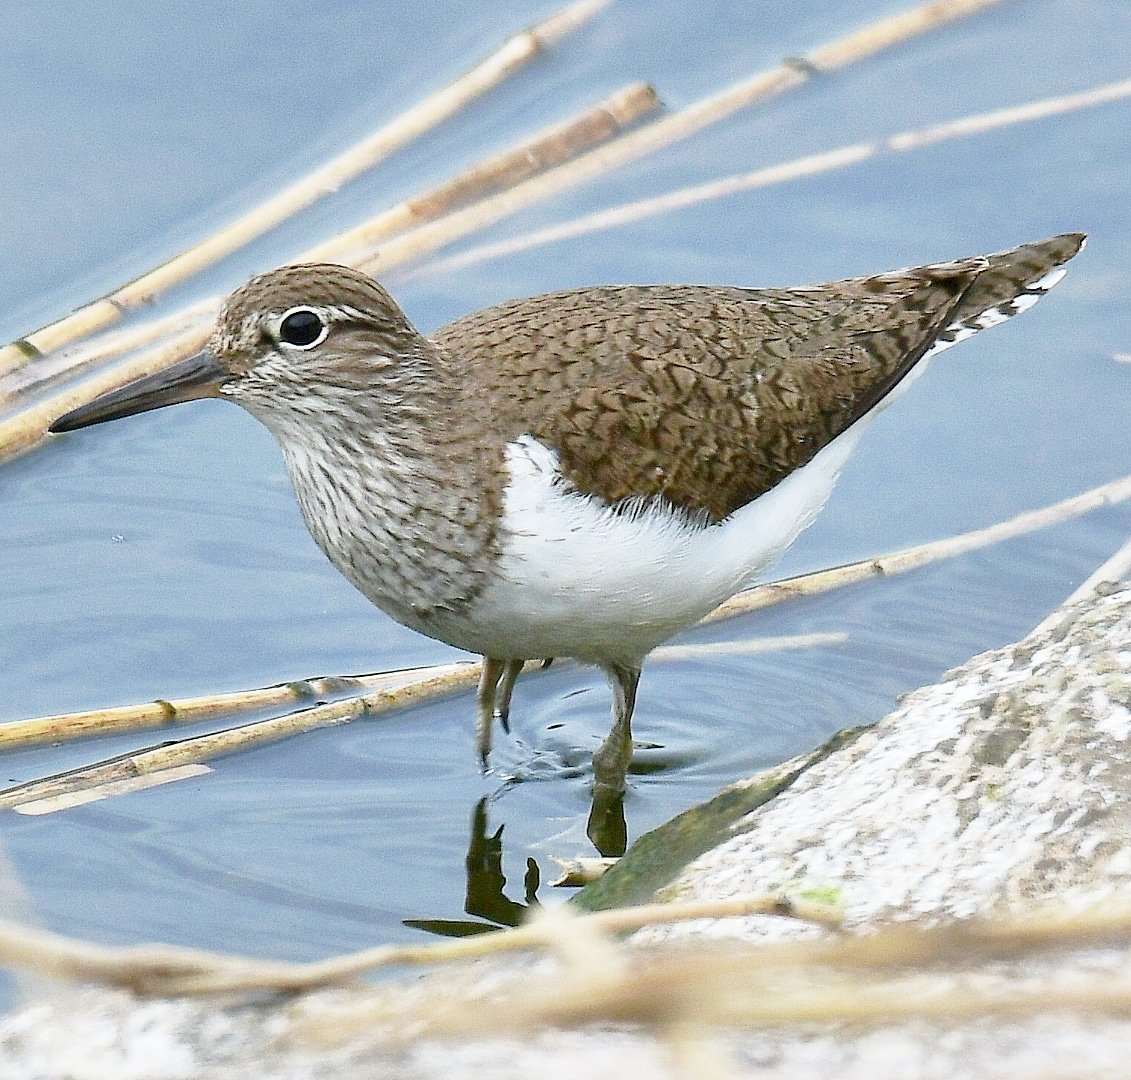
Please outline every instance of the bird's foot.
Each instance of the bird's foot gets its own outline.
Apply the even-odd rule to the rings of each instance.
[[[483,770],[486,771],[492,740],[492,730],[499,683],[509,669],[511,663],[485,656],[476,697],[476,746]]]

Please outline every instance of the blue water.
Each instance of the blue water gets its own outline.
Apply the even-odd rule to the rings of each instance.
[[[992,250],[1067,229],[1087,229],[1093,241],[1058,290],[1032,313],[955,350],[870,430],[823,516],[784,558],[781,574],[820,568],[990,523],[1131,472],[1131,367],[1112,358],[1130,351],[1131,104],[1123,103],[885,159],[460,270],[392,275],[386,281],[423,330],[497,299],[586,283],[621,281],[801,283]],[[0,845],[25,902],[7,910],[102,942],[157,940],[308,959],[381,941],[420,939],[404,919],[507,920],[522,906],[528,858],[553,877],[552,855],[586,853],[586,757],[607,728],[608,693],[598,674],[564,664],[519,684],[511,738],[500,741],[494,774],[481,776],[473,753],[471,695],[390,717],[329,729],[222,760],[204,777],[39,818],[0,813]],[[0,141],[6,168],[0,203],[0,338],[14,338],[168,257],[466,68],[552,5],[524,2],[383,4],[358,3],[0,4]],[[0,719],[249,687],[307,676],[447,661],[458,653],[396,626],[339,578],[305,534],[271,437],[238,409],[207,401],[69,435],[0,468]],[[741,776],[885,714],[899,695],[976,652],[1020,637],[1126,538],[1131,511],[1118,507],[954,561],[684,636],[691,641],[844,630],[845,644],[752,657],[726,653],[651,666],[643,680],[636,725],[642,749],[626,806],[630,839]],[[708,133],[503,222],[452,251],[645,195],[884,134],[1130,76],[1131,8],[1122,0],[1032,0],[999,7],[724,122]],[[637,78],[649,79],[673,108],[900,7],[868,0],[749,4],[619,1],[590,26],[440,130],[181,291],[179,298],[230,287],[310,243]],[[39,749],[0,757],[0,782],[19,782],[163,740],[151,732]],[[466,903],[465,861],[478,805],[487,799],[475,854],[489,865],[496,831],[506,883],[486,875],[497,896]]]

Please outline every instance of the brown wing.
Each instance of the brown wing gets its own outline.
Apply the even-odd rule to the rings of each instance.
[[[528,432],[558,451],[563,472],[576,487],[614,502],[633,496],[663,496],[686,510],[719,520],[776,485],[881,400],[948,326],[1015,298],[1031,282],[1079,250],[1079,241],[1058,238],[1003,254],[804,288],[763,290],[710,287],[625,286],[582,289],[507,303],[464,317],[433,336],[458,364],[471,401],[509,440]]]

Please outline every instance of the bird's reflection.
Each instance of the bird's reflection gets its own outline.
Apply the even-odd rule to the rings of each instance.
[[[608,858],[618,858],[624,854],[627,846],[627,825],[624,810],[624,789],[618,791],[599,783],[594,787],[592,802],[586,830],[588,836],[601,856]]]
[[[533,858],[527,858],[521,901],[512,899],[505,892],[507,880],[503,870],[503,839],[505,824],[501,824],[491,833],[488,827],[488,806],[490,799],[485,796],[477,800],[472,812],[469,843],[465,860],[466,884],[464,910],[472,919],[405,919],[404,925],[442,936],[462,937],[520,925],[538,905],[537,893],[541,880],[540,868]],[[599,776],[593,786],[591,805],[585,832],[600,855],[607,858],[620,858],[627,848],[627,825],[624,807],[624,776],[618,783],[605,783]]]
[[[510,900],[504,893],[506,879],[502,867],[502,839],[505,825],[500,825],[493,834],[488,834],[487,797],[478,800],[472,814],[470,841],[465,861],[466,885],[464,909],[467,914],[486,921],[430,919],[405,919],[405,925],[443,936],[461,937],[519,925],[538,904],[536,893],[540,883],[540,873],[534,858],[528,858],[523,883],[523,902]]]
[[[405,919],[404,925],[442,936],[462,937],[520,925],[538,905],[537,892],[541,882],[540,870],[534,858],[527,858],[522,901],[513,900],[505,894],[507,880],[503,871],[503,837],[505,825],[500,825],[492,832],[488,831],[488,797],[478,799],[472,812],[469,844],[465,860],[466,882],[464,910],[473,919],[463,920],[435,919]],[[587,834],[600,854],[607,857],[618,857],[624,853],[627,841],[623,793],[615,793],[598,784],[594,790],[593,801],[587,824]]]
[[[524,881],[524,902],[520,903],[511,900],[504,895],[506,879],[502,869],[502,838],[505,825],[500,825],[492,835],[487,833],[487,798],[481,798],[473,810],[470,843],[465,861],[467,884],[465,899],[465,910],[468,914],[486,919],[500,926],[516,927],[524,920],[529,910],[537,905],[536,892],[540,883],[540,875],[536,862],[528,857]]]

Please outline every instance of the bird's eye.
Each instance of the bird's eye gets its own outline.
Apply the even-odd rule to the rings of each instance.
[[[300,348],[311,348],[321,342],[328,332],[328,324],[323,316],[317,311],[308,307],[292,308],[284,314],[279,325],[279,335],[281,342]]]

